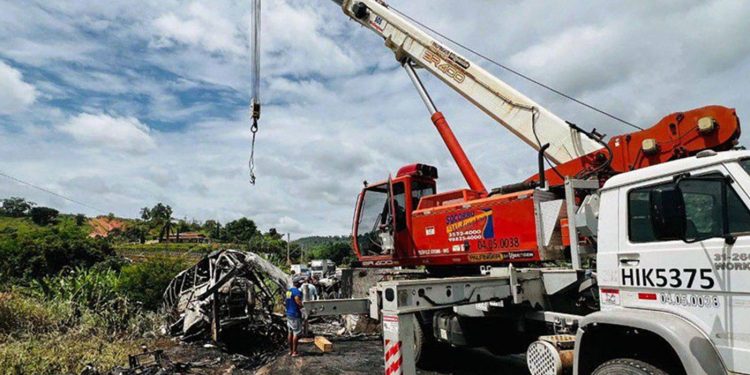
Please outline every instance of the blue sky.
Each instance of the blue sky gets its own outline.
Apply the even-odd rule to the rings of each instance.
[[[267,0],[263,1],[262,60],[264,109],[257,147],[257,186],[248,185],[250,64],[248,31],[250,3],[245,1],[87,1],[65,2],[0,1],[0,171],[103,209],[86,208],[6,180],[0,180],[0,196],[20,195],[67,212],[136,216],[140,208],[161,201],[172,205],[179,217],[228,220],[244,216],[254,218],[264,230],[273,226],[294,236],[348,233],[355,198],[363,180],[375,181],[414,161],[437,165],[441,172],[440,189],[461,188],[462,182],[409,81],[379,39],[350,21],[328,0]],[[750,82],[749,1],[592,2],[393,0],[390,4],[502,62],[642,126],[648,126],[666,114],[710,104],[736,107],[742,119],[750,110],[745,88]],[[434,78],[423,77],[488,186],[514,182],[534,173],[534,152]],[[563,118],[612,135],[629,131],[623,126],[477,61]]]

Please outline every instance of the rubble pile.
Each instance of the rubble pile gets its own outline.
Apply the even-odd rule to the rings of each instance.
[[[238,353],[229,353],[224,349],[209,344],[203,345],[193,344],[184,344],[164,350],[147,351],[129,356],[128,366],[114,368],[106,375],[161,375],[184,374],[223,374],[230,373],[238,375],[254,374],[255,370],[277,358],[279,353],[279,346],[264,347],[246,355]],[[84,371],[81,375],[102,375],[92,367]]]
[[[255,369],[276,358],[283,349],[286,342],[286,328],[283,315],[278,314],[276,310],[290,281],[288,275],[255,253],[235,250],[221,250],[209,254],[193,266],[179,273],[170,283],[163,295],[163,310],[167,321],[164,332],[175,337],[180,344],[172,348],[130,355],[127,367],[114,369],[110,375],[196,373],[206,374],[221,373],[230,370],[235,374],[252,373]],[[90,371],[87,375],[98,374]]]

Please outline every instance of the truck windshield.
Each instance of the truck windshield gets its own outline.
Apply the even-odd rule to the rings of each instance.
[[[364,195],[359,212],[356,237],[360,253],[364,256],[381,254],[382,250],[378,235],[380,225],[387,223],[390,215],[388,183],[383,184],[368,188],[364,191]]]
[[[750,174],[750,159],[742,159],[744,160],[740,160],[739,163],[743,168],[746,172],[746,173]]]

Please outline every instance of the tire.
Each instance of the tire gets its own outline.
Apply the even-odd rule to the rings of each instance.
[[[656,367],[645,362],[633,359],[623,358],[608,361],[597,367],[591,375],[669,375],[668,373]]]
[[[413,323],[414,329],[414,355],[416,364],[420,364],[420,359],[424,358],[423,351],[425,348],[425,343],[426,339],[423,327],[417,318],[415,314],[412,314]]]

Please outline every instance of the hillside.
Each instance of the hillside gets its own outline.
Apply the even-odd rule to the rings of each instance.
[[[91,237],[108,237],[111,232],[117,230],[118,232],[122,232],[128,224],[125,220],[106,216],[101,216],[89,219],[88,222],[91,228],[89,235]]]
[[[311,248],[323,245],[335,243],[344,243],[348,244],[352,241],[350,236],[309,236],[307,237],[303,237],[296,240],[292,241],[293,244],[296,244],[304,248]]]
[[[74,227],[78,227],[82,233],[87,234],[91,232],[91,227],[86,223],[82,223],[81,225],[77,225],[75,215],[68,215],[62,214],[57,217],[55,224],[47,226],[40,226],[36,224],[28,217],[10,217],[0,216],[0,234],[11,232],[21,234],[32,234],[38,232],[47,231],[52,228],[63,229]]]

